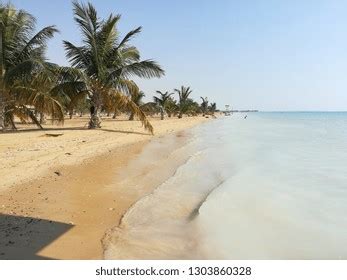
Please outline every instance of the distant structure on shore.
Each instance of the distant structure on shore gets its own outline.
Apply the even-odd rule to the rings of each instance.
[[[225,109],[224,114],[226,116],[230,116],[231,114],[230,105],[225,105]]]
[[[223,112],[225,116],[229,116],[234,113],[243,113],[258,112],[258,110],[234,110],[230,109],[230,105],[225,105],[225,110],[221,112]]]

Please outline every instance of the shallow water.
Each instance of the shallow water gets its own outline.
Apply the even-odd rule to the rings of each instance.
[[[347,113],[251,113],[246,120],[239,114],[215,120],[193,129],[194,138],[180,150],[191,157],[177,169],[176,173],[157,188],[155,192],[136,203],[123,219],[122,226],[113,233],[115,237],[106,254],[107,258],[139,258],[192,259],[196,258],[223,259],[347,259],[347,125]]]

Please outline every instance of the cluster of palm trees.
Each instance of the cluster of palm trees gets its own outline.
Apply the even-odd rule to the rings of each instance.
[[[152,102],[145,102],[144,100],[145,94],[142,90],[141,92],[138,87],[134,87],[130,92],[130,97],[133,102],[147,115],[153,116],[154,115],[159,114],[161,120],[164,120],[165,114],[170,118],[176,115],[178,118],[182,118],[184,114],[188,116],[195,116],[199,114],[203,116],[209,115],[214,116],[216,109],[216,103],[209,103],[207,97],[199,97],[202,99],[202,103],[195,102],[190,96],[192,92],[191,88],[182,86],[180,89],[174,89],[173,92],[166,91],[164,92],[157,90],[154,97]],[[126,113],[129,112],[128,108],[117,108],[115,112],[113,117],[115,118],[117,114],[122,112]],[[129,120],[134,120],[134,113],[130,111]],[[173,98],[176,94],[177,99]]]
[[[148,131],[153,132],[153,129],[147,118],[146,114],[156,113],[158,109],[163,119],[165,113],[169,116],[176,115],[180,118],[185,114],[195,114],[199,112],[206,114],[209,107],[211,112],[215,110],[215,104],[201,106],[188,97],[192,91],[189,87],[183,87],[179,90],[175,90],[178,94],[178,102],[172,98],[172,94],[159,92],[152,103],[142,104],[143,94],[131,77],[150,78],[158,78],[164,75],[164,70],[154,60],[141,60],[139,50],[130,44],[131,39],[141,32],[141,27],[134,29],[121,38],[117,26],[121,15],[110,15],[105,19],[100,19],[92,3],[84,4],[74,1],[73,5],[74,19],[82,35],[82,45],[78,46],[68,41],[63,41],[66,56],[71,66],[63,67],[48,61],[46,57],[47,42],[58,32],[55,26],[48,26],[35,33],[35,18],[25,11],[16,9],[12,4],[0,4],[0,130],[11,129],[16,129],[15,116],[22,122],[32,122],[41,128],[47,116],[54,122],[63,122],[65,113],[72,117],[75,112],[83,112],[87,109],[90,113],[89,128],[97,128],[101,126],[101,111],[116,117],[118,111],[125,111],[130,113],[130,121],[137,117]]]
[[[168,117],[174,116],[178,115],[178,118],[182,118],[184,114],[191,116],[195,116],[201,114],[204,116],[208,114],[214,115],[216,108],[216,103],[209,104],[207,97],[200,97],[204,101],[200,104],[189,97],[192,92],[190,87],[181,86],[181,89],[174,89],[174,92],[170,93],[167,91],[164,93],[160,91],[156,92],[157,96],[154,96],[154,104],[156,104],[160,111],[161,119],[162,121],[164,118],[164,114],[166,113]],[[173,94],[177,94],[177,100],[173,99]]]

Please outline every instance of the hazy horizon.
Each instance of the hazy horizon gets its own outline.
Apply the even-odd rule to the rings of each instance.
[[[102,18],[111,13],[120,13],[122,17],[119,26],[122,35],[138,26],[143,26],[143,31],[132,43],[140,49],[143,59],[154,59],[162,65],[166,72],[166,76],[160,79],[144,80],[135,79],[149,100],[156,90],[169,91],[182,85],[191,86],[193,90],[193,97],[208,96],[211,101],[215,101],[221,110],[225,104],[230,104],[233,109],[254,109],[264,111],[347,111],[347,82],[344,76],[347,71],[347,33],[345,28],[347,21],[344,12],[347,8],[347,2],[341,1],[277,1],[231,1],[225,0],[216,2],[208,1],[186,1],[180,0],[171,2],[151,0],[147,1],[97,1],[92,1]],[[59,2],[11,0],[15,6],[26,10],[34,15],[38,21],[38,28],[48,25],[56,25],[60,32],[49,44],[48,57],[53,62],[65,65],[67,64],[61,40],[68,40],[80,45],[80,33],[73,20],[71,0],[64,0]]]

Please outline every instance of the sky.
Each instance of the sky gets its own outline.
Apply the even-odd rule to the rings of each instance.
[[[106,17],[111,13],[123,15],[118,25],[121,35],[141,25],[144,31],[131,42],[141,51],[142,59],[155,59],[167,72],[164,78],[148,80],[135,79],[139,86],[146,94],[147,101],[151,99],[156,90],[170,91],[183,85],[193,88],[192,98],[199,99],[201,95],[216,103],[219,109],[227,103],[234,109],[256,109],[266,111],[308,110],[325,111],[347,111],[347,0],[307,0],[303,1],[295,0],[188,0],[96,0],[92,2],[97,9],[100,17]],[[73,19],[71,0],[49,1],[11,0],[15,6],[26,10],[36,16],[38,28],[49,25],[56,25],[60,32],[49,44],[48,56],[51,62],[68,65],[61,40],[67,40],[80,45],[80,33]]]

